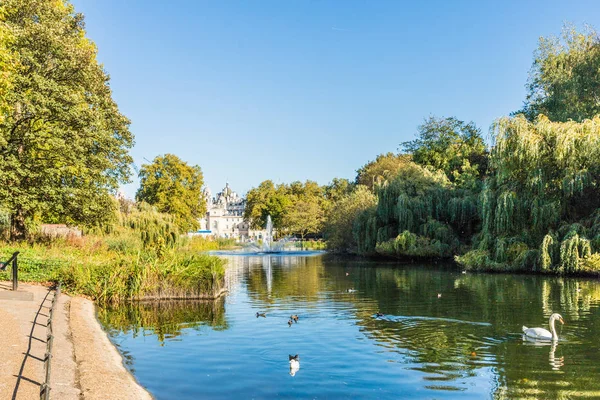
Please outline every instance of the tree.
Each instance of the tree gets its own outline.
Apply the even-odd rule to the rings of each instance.
[[[393,177],[399,169],[411,159],[410,155],[399,155],[389,152],[390,153],[378,155],[374,161],[371,161],[363,166],[357,171],[357,175],[355,179],[355,184],[363,185],[374,191],[375,185],[382,183],[391,177]]]
[[[75,12],[69,1],[33,0],[4,0],[0,6],[0,25],[2,29],[0,41],[0,63],[15,66],[9,80],[10,90],[2,93],[4,113],[0,123],[0,202],[11,214],[11,239],[26,238],[28,222],[37,218],[90,225],[104,223],[114,215],[115,203],[109,199],[120,183],[128,182],[131,160],[127,150],[133,146],[133,136],[129,130],[129,120],[121,114],[112,98],[108,76],[96,59],[97,49],[85,36],[83,16]],[[0,87],[5,91],[6,83],[0,83]]]
[[[307,234],[317,234],[322,231],[324,219],[324,211],[315,197],[298,200],[290,207],[284,218],[284,226],[288,229],[290,233],[301,235],[302,241]]]
[[[13,80],[17,65],[17,58],[12,49],[12,45],[14,41],[14,35],[12,29],[4,21],[3,14],[0,14],[0,97],[0,123],[2,123],[7,117],[10,110],[10,106],[8,102],[7,94],[13,89]],[[4,9],[0,8],[0,13],[2,13]]]
[[[353,225],[359,214],[373,207],[377,204],[377,198],[365,185],[358,185],[353,192],[344,196],[331,205],[330,210],[326,217],[325,226],[324,230],[328,248],[336,251],[353,253],[357,253],[357,244],[353,234]]]
[[[442,170],[451,181],[463,187],[473,187],[484,175],[487,169],[488,157],[486,147],[480,131],[473,122],[466,123],[455,118],[438,118],[431,115],[418,129],[417,139],[400,144],[401,148],[412,155],[412,160],[418,164],[426,166],[434,170]]]
[[[476,248],[458,261],[469,268],[518,268],[524,270],[552,270],[558,272],[572,272],[581,271],[585,260],[600,250],[600,166],[600,115],[579,123],[574,121],[562,122],[553,122],[544,116],[539,116],[534,122],[530,122],[522,115],[510,118],[501,118],[494,126],[495,146],[492,153],[491,162],[494,172],[487,181],[481,196],[480,214],[483,221]]]
[[[244,212],[244,219],[250,222],[252,229],[263,229],[266,225],[268,215],[271,215],[273,225],[275,229],[281,229],[282,225],[283,217],[290,204],[290,200],[288,196],[288,189],[283,185],[279,185],[275,186],[271,180],[265,180],[257,187],[252,189],[247,193],[246,200],[246,206]]]
[[[534,54],[534,59],[527,86],[528,92],[523,109],[514,114],[522,113],[532,122],[540,114],[546,115],[551,121],[565,122],[570,119],[579,122],[592,117],[600,113],[600,39],[597,32],[589,27],[583,32],[577,32],[573,26],[566,25],[563,29],[561,37],[540,38],[538,48]]]
[[[191,166],[173,154],[167,154],[163,156],[158,156],[149,164],[142,165],[139,175],[140,179],[140,187],[136,194],[136,200],[145,202],[156,207],[158,211],[174,215],[177,219],[179,227],[186,232],[195,229],[199,226],[198,220],[206,213],[206,203],[202,200],[203,175],[199,166]]]
[[[347,179],[341,178],[334,178],[331,183],[324,187],[324,192],[325,198],[331,203],[335,203],[343,199],[347,196],[352,193],[355,188],[355,185]]]

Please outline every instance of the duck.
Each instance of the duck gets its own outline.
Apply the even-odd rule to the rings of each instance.
[[[257,312],[256,314],[256,318],[261,317],[266,317],[266,313],[261,313]]]
[[[382,316],[386,315],[378,311],[376,314],[376,317],[384,317]]]
[[[299,359],[299,355],[297,353],[295,356],[289,355],[290,375],[293,376],[294,376],[299,369],[300,367]]]
[[[292,319],[288,320],[288,326],[291,327],[293,323]]]
[[[357,291],[354,289],[348,289],[347,292],[350,293],[354,293]]]
[[[292,320],[297,323],[299,318],[298,315],[291,315],[290,318],[290,320]]]
[[[522,326],[523,333],[529,338],[540,340],[547,340],[558,341],[558,336],[555,327],[555,321],[558,320],[562,324],[564,324],[564,321],[561,315],[557,313],[553,313],[549,318],[549,323],[550,331],[543,328],[535,327],[537,328],[527,328],[526,326]]]

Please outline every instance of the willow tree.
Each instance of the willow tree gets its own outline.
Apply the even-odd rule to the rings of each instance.
[[[455,187],[442,171],[433,171],[409,161],[397,173],[392,179],[377,189],[377,204],[375,208],[366,210],[356,218],[353,230],[360,254],[380,253],[386,255],[417,257],[449,257],[456,253],[461,241],[469,241],[478,221],[477,200],[472,193]]]
[[[503,118],[497,121],[493,130],[495,141],[491,157],[492,177],[488,180],[480,198],[481,206],[482,229],[478,239],[478,253],[467,254],[458,261],[475,268],[485,268],[487,263],[494,268],[500,267],[521,269],[554,270],[569,272],[576,271],[581,265],[582,260],[598,249],[593,249],[591,245],[600,238],[600,225],[597,217],[600,204],[600,116],[581,122],[551,122],[546,116],[539,116],[535,122],[530,122],[522,115],[510,118]]]
[[[112,98],[108,76],[98,62],[96,46],[85,36],[83,16],[75,12],[72,5],[66,0],[5,0],[0,3],[0,21],[2,36],[0,63],[6,63],[7,52],[12,57],[16,68],[10,79],[10,90],[2,93],[3,118],[0,122],[0,202],[11,214],[11,238],[20,240],[26,236],[28,223],[35,218],[70,223],[97,224],[113,216],[114,202],[110,200],[110,194],[116,190],[119,184],[128,180],[131,160],[127,150],[133,145],[133,137],[129,129],[129,120],[121,114]],[[4,40],[7,30],[11,36],[9,40]]]
[[[358,215],[376,205],[376,197],[365,185],[357,185],[355,190],[332,203],[325,217],[325,226],[324,231],[328,248],[334,251],[341,252],[354,253],[358,253],[358,244],[355,239],[353,233],[353,225]]]

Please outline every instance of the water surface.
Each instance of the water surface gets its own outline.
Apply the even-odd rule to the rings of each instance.
[[[437,399],[450,398],[600,398],[600,377],[598,334],[600,327],[600,284],[592,280],[518,275],[464,274],[454,269],[438,265],[400,265],[370,262],[329,261],[321,256],[268,256],[229,256],[228,282],[232,291],[217,302],[182,302],[144,303],[99,310],[99,317],[136,377],[158,399],[304,398],[327,399],[349,398],[390,399],[413,397]],[[522,325],[546,327],[551,312],[560,312],[567,323],[558,329],[561,340],[556,345],[525,342],[520,334]],[[292,376],[289,369],[288,354],[300,354],[300,369]],[[290,327],[287,322],[292,313],[301,318]],[[266,317],[256,317],[256,312],[266,313]],[[378,310],[385,316],[376,317]]]

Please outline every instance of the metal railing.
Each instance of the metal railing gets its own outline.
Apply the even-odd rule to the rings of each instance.
[[[6,270],[7,267],[12,264],[12,290],[14,291],[18,290],[18,258],[19,252],[17,251],[18,252],[14,252],[10,259],[6,262],[0,262],[0,271]]]
[[[51,365],[53,342],[54,337],[53,330],[53,318],[56,307],[57,300],[60,294],[61,288],[60,282],[54,288],[55,292],[48,316],[47,329],[47,341],[46,352],[44,360],[45,380],[40,389],[40,400],[48,400],[50,397],[50,387]]]

